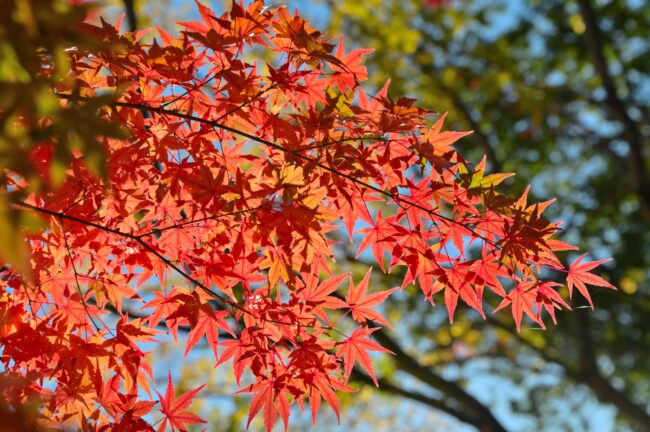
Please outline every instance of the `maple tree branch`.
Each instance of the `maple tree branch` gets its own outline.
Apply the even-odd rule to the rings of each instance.
[[[444,412],[458,419],[463,422],[473,425],[480,429],[484,425],[480,423],[476,423],[474,419],[461,410],[456,409],[445,403],[443,399],[436,399],[418,392],[407,390],[394,384],[389,380],[382,378],[377,378],[378,387],[375,387],[372,378],[355,367],[352,371],[350,379],[368,386],[377,391],[407,398],[421,403],[430,407]]]
[[[135,236],[131,234],[114,229],[83,219],[60,212],[57,212],[40,207],[21,201],[13,201],[12,203],[18,206],[32,210],[57,218],[61,218],[89,226],[120,236],[135,240]]]
[[[154,107],[144,104],[116,101],[108,101],[105,105],[129,108],[140,110],[144,110],[162,115],[168,115],[208,125],[238,135],[282,152],[288,153],[297,158],[311,163],[326,171],[392,199],[397,205],[400,202],[418,209],[430,215],[433,223],[438,224],[433,220],[433,216],[437,217],[451,223],[460,225],[474,233],[479,238],[494,247],[499,249],[499,246],[492,240],[476,232],[470,227],[440,213],[434,211],[404,197],[400,194],[387,191],[353,176],[342,172],[320,162],[316,159],[299,153],[304,149],[296,150],[287,149],[281,145],[258,136],[212,120],[202,118],[194,115],[166,109],[161,107]],[[81,101],[89,101],[94,99],[92,98],[58,93],[55,95],[64,100]]]
[[[114,101],[110,105],[150,111],[158,114],[169,115],[209,125],[246,138],[285,153],[291,153],[293,156],[306,161],[314,163],[320,168],[333,174],[340,176],[390,198],[403,201],[407,204],[420,208],[421,210],[428,211],[428,209],[422,207],[417,204],[404,199],[371,184],[358,179],[348,174],[339,171],[329,166],[322,164],[315,159],[301,154],[297,151],[288,149],[276,143],[215,121],[201,118],[196,116],[162,108],[154,107],[144,104],[139,104],[126,102]],[[91,98],[73,97],[69,97],[66,95],[58,95],[64,99],[81,100],[88,100]]]
[[[251,208],[215,215],[207,216],[202,218],[176,223],[169,226],[158,228],[154,228],[149,231],[148,232],[136,235],[135,237],[140,238],[145,237],[166,231],[172,229],[176,229],[188,225],[195,223],[204,222],[210,220],[218,220],[224,217],[237,215],[251,212],[259,209],[268,204],[269,203],[264,203],[260,205],[252,208]]]
[[[130,234],[70,215],[61,212],[57,212],[32,205],[22,201],[13,201],[15,205],[33,210],[37,212],[61,219],[70,220],[85,225],[93,227],[136,242],[159,259],[166,265],[211,296],[225,305],[237,309],[246,314],[250,314],[251,312],[239,304],[227,298],[211,289],[185,271],[143,240],[140,235]],[[323,329],[334,331],[345,337],[349,337],[334,327],[328,326],[322,326]],[[264,320],[275,324],[287,325],[292,323],[279,320]],[[307,323],[300,326],[309,327]]]
[[[299,151],[306,151],[316,149],[324,148],[329,146],[346,142],[355,141],[361,141],[365,140],[376,141],[387,143],[392,140],[385,139],[378,135],[367,135],[368,136],[342,138],[338,140],[330,141],[319,144],[314,145],[300,148]]]
[[[236,106],[230,110],[222,114],[216,119],[214,120],[216,123],[220,122],[227,117],[232,114],[244,108],[267,92],[277,87],[277,83],[273,83],[266,88],[259,90],[257,94]]]
[[[166,101],[161,103],[161,107],[166,107],[176,102],[189,94],[194,91],[197,91],[208,84],[208,83],[216,78],[217,74],[216,73],[204,78],[201,81],[196,83],[190,88],[188,88],[183,92],[175,96],[172,93],[172,99]]]
[[[391,338],[383,329],[379,329],[372,334],[381,345],[395,354],[394,361],[400,369],[428,385],[441,391],[447,396],[454,399],[465,412],[473,419],[472,424],[480,424],[479,430],[487,432],[502,432],[506,431],[505,427],[496,419],[490,410],[473,396],[467,392],[455,382],[446,379],[440,376],[431,369],[422,365],[414,358],[405,352],[398,343]]]
[[[65,219],[96,228],[109,233],[129,239],[138,243],[147,250],[158,258],[167,266],[171,268],[176,272],[217,300],[227,305],[245,311],[242,307],[206,286],[186,272],[163,255],[137,235],[123,232],[119,230],[110,228],[93,222],[63,213],[50,210],[26,203],[22,201],[13,201],[15,205],[33,210],[37,212],[58,218]]]

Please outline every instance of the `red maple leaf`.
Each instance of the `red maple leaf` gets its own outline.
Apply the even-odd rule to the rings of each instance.
[[[350,283],[350,287],[347,295],[344,301],[337,299],[332,299],[329,304],[331,308],[347,308],[351,311],[353,319],[359,323],[364,325],[370,320],[381,324],[393,329],[393,327],[377,312],[371,308],[385,301],[388,296],[399,288],[396,288],[366,295],[372,269],[370,268],[360,283],[356,287],[351,279]]]
[[[315,371],[309,380],[311,390],[309,399],[312,413],[312,424],[315,425],[316,417],[320,407],[321,398],[324,398],[333,409],[337,417],[338,422],[340,423],[340,405],[338,399],[334,390],[350,392],[355,390],[347,385],[338,378],[330,376],[319,371]]]
[[[572,296],[573,287],[575,286],[578,290],[588,301],[593,310],[593,304],[588,291],[586,284],[596,286],[604,287],[616,290],[616,287],[602,278],[588,272],[611,259],[606,259],[583,263],[581,263],[588,253],[585,253],[578,258],[569,268],[567,278],[567,284],[569,291],[569,296]]]
[[[290,413],[290,405],[286,391],[282,391],[278,392],[273,379],[269,378],[261,382],[250,387],[246,392],[255,392],[251,402],[247,423],[247,431],[255,416],[263,409],[265,430],[271,432],[279,413],[283,422],[285,431],[287,430]]]
[[[187,340],[185,357],[196,343],[205,335],[216,360],[218,358],[217,351],[219,336],[219,329],[222,329],[235,338],[235,335],[230,328],[224,318],[229,314],[225,311],[214,311],[209,304],[205,303],[198,308],[197,315],[197,322],[193,325]]]
[[[335,55],[342,66],[332,64],[332,68],[335,72],[332,78],[332,82],[344,91],[355,86],[360,81],[367,79],[367,69],[362,63],[362,56],[373,52],[373,49],[355,49],[346,54],[342,35],[341,35]]]
[[[323,308],[329,308],[338,304],[339,300],[331,295],[338,287],[344,279],[349,277],[349,273],[345,273],[340,275],[329,278],[317,285],[318,280],[316,277],[308,278],[306,287],[297,294],[297,297],[303,299],[306,303],[314,308],[313,313],[317,315],[327,322],[330,322]]]
[[[377,343],[369,339],[368,336],[380,328],[368,328],[358,327],[353,334],[340,344],[340,348],[337,352],[337,356],[343,357],[345,365],[345,370],[346,383],[349,378],[355,362],[357,360],[363,369],[368,372],[376,386],[378,387],[378,383],[372,367],[372,363],[367,351],[371,351],[384,352],[394,354]]]
[[[532,305],[537,301],[537,290],[535,289],[536,285],[534,282],[520,283],[515,289],[508,294],[494,311],[496,312],[509,305],[511,305],[511,309],[518,333],[520,330],[522,317],[525,314],[541,326],[544,327],[543,323],[540,319],[538,313],[533,312]]]
[[[536,304],[538,314],[541,313],[542,308],[548,312],[555,324],[557,324],[555,313],[555,309],[561,309],[561,307],[565,307],[567,309],[571,309],[571,308],[553,287],[562,286],[557,282],[548,281],[540,283],[537,288],[537,293]]]
[[[182,432],[187,432],[186,425],[206,423],[203,419],[192,413],[184,411],[190,404],[192,400],[195,396],[205,385],[189,391],[177,398],[175,397],[171,374],[168,374],[168,383],[164,397],[156,391],[158,395],[161,406],[160,410],[163,414],[164,418],[157,430],[159,432],[164,432],[168,421],[173,430],[178,430]]]

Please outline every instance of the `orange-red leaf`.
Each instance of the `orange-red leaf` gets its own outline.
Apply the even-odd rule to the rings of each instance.
[[[360,327],[355,330],[351,336],[341,343],[337,353],[338,356],[343,358],[345,366],[344,371],[345,371],[346,383],[349,378],[353,368],[355,361],[358,361],[362,368],[368,372],[376,386],[378,387],[378,383],[372,367],[372,362],[367,352],[370,351],[384,352],[394,354],[369,338],[372,333],[379,328],[368,328]]]
[[[158,432],[164,431],[168,422],[172,429],[183,432],[187,431],[186,425],[205,423],[205,421],[196,415],[185,410],[190,404],[196,395],[205,385],[189,391],[176,398],[174,392],[174,388],[172,380],[171,373],[168,373],[168,383],[164,397],[157,392],[161,406],[160,410],[163,414],[164,418],[158,429]]]
[[[581,263],[588,253],[585,253],[578,258],[569,268],[567,278],[567,283],[570,297],[571,297],[574,285],[578,290],[588,301],[593,310],[593,304],[586,285],[598,286],[613,289],[617,288],[599,276],[595,275],[589,272],[602,264],[610,260],[611,259],[606,259],[583,263]]]
[[[370,268],[360,283],[356,287],[351,279],[349,291],[344,302],[340,301],[337,303],[336,307],[343,308],[349,308],[352,314],[353,319],[361,324],[365,324],[369,320],[382,324],[392,329],[394,328],[377,312],[372,309],[374,307],[385,301],[388,296],[399,288],[396,288],[371,294],[367,294],[368,286],[372,269]]]

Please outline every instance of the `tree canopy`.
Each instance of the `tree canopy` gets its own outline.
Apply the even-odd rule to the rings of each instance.
[[[359,85],[369,76],[362,59],[370,50],[348,49],[285,8],[266,7],[261,1],[237,4],[221,16],[197,2],[201,20],[181,23],[183,30],[177,37],[159,29],[152,42],[142,42],[147,31],[121,32],[121,24],[81,22],[87,9],[64,2],[15,2],[4,27],[33,25],[31,39],[9,38],[2,45],[10,66],[1,78],[4,85],[42,89],[53,104],[43,109],[39,98],[24,106],[17,95],[1,107],[8,145],[17,129],[22,135],[20,162],[4,165],[2,224],[22,228],[9,245],[24,244],[23,252],[2,248],[5,264],[0,275],[0,333],[3,409],[17,415],[29,404],[36,408],[33,425],[86,429],[182,430],[203,420],[186,410],[200,387],[176,396],[171,373],[165,391],[153,387],[148,351],[160,334],[188,330],[186,357],[199,341],[207,341],[217,365],[231,361],[240,391],[252,394],[248,423],[259,413],[268,431],[279,420],[287,427],[292,406],[309,404],[314,422],[323,400],[339,415],[338,393],[355,391],[349,381],[354,369],[378,385],[369,352],[404,354],[380,336],[391,325],[382,313],[382,305],[391,294],[416,284],[428,303],[443,302],[452,323],[459,300],[485,318],[485,309],[509,309],[518,331],[525,316],[543,328],[545,315],[556,321],[555,310],[571,308],[559,288],[575,289],[591,303],[587,285],[615,288],[593,271],[606,260],[591,260],[584,254],[565,266],[563,252],[577,249],[556,237],[561,225],[541,216],[552,201],[529,203],[528,188],[510,198],[497,187],[512,174],[486,173],[486,160],[471,165],[452,145],[468,133],[443,130],[444,116],[416,106],[414,99],[388,97],[388,83],[371,95]],[[358,280],[334,267],[337,258],[338,231],[359,242],[358,255],[372,260],[379,270],[399,276],[397,287],[378,291],[371,282],[372,267]],[[47,27],[52,17],[47,10],[66,14],[65,30]],[[21,222],[24,214],[38,215],[40,225]],[[140,287],[153,281],[160,288],[144,294]],[[76,38],[93,42],[72,45]],[[153,422],[154,406],[161,415]],[[168,285],[171,276],[182,280]]]

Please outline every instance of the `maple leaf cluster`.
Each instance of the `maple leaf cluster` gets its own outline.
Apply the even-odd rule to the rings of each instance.
[[[21,274],[7,266],[0,275],[0,337],[2,376],[13,384],[0,388],[0,402],[11,407],[39,400],[39,425],[71,426],[85,430],[153,430],[151,410],[158,404],[163,419],[158,428],[180,430],[203,420],[186,410],[199,388],[176,398],[170,374],[166,394],[152,392],[153,372],[142,343],[157,343],[157,334],[189,330],[185,356],[201,341],[206,341],[218,365],[231,361],[240,391],[252,393],[248,424],[261,411],[267,431],[280,419],[286,428],[292,405],[309,403],[314,421],[323,400],[339,415],[337,393],[355,390],[347,382],[356,363],[377,383],[369,352],[388,352],[371,338],[377,327],[390,325],[377,308],[397,289],[417,283],[428,302],[442,297],[452,319],[459,299],[483,316],[486,291],[511,308],[518,330],[524,313],[542,327],[544,310],[555,320],[555,310],[570,307],[558,292],[562,275],[589,300],[586,284],[613,288],[608,282],[590,273],[601,261],[563,265],[555,252],[576,248],[554,238],[560,227],[540,215],[550,203],[528,204],[526,193],[512,200],[495,189],[509,174],[485,174],[485,161],[473,167],[451,145],[468,133],[443,131],[444,114],[431,124],[433,113],[415,106],[413,99],[387,97],[388,84],[372,96],[358,84],[368,76],[361,60],[370,50],[347,50],[284,8],[270,8],[257,1],[246,7],[236,3],[221,17],[197,2],[202,21],[180,23],[183,29],[177,38],[159,29],[159,37],[147,45],[141,41],[146,32],[120,33],[120,24],[79,25],[103,40],[105,49],[71,49],[69,74],[54,90],[65,108],[80,109],[100,96],[107,101],[97,114],[129,131],[130,139],[99,137],[105,149],[107,173],[103,179],[90,171],[82,153],[76,153],[60,188],[29,193],[29,184],[17,175],[7,175],[5,189],[26,191],[28,199],[13,202],[15,207],[42,215],[48,228],[25,234],[31,253],[31,274]],[[371,269],[360,282],[334,270],[334,250],[342,230],[359,242],[359,254],[368,251],[382,271],[403,275],[402,287],[380,292],[371,286]],[[46,185],[57,143],[49,139],[33,150],[31,159]],[[151,292],[142,288],[153,281],[159,286]],[[172,276],[181,282],[167,286]]]

